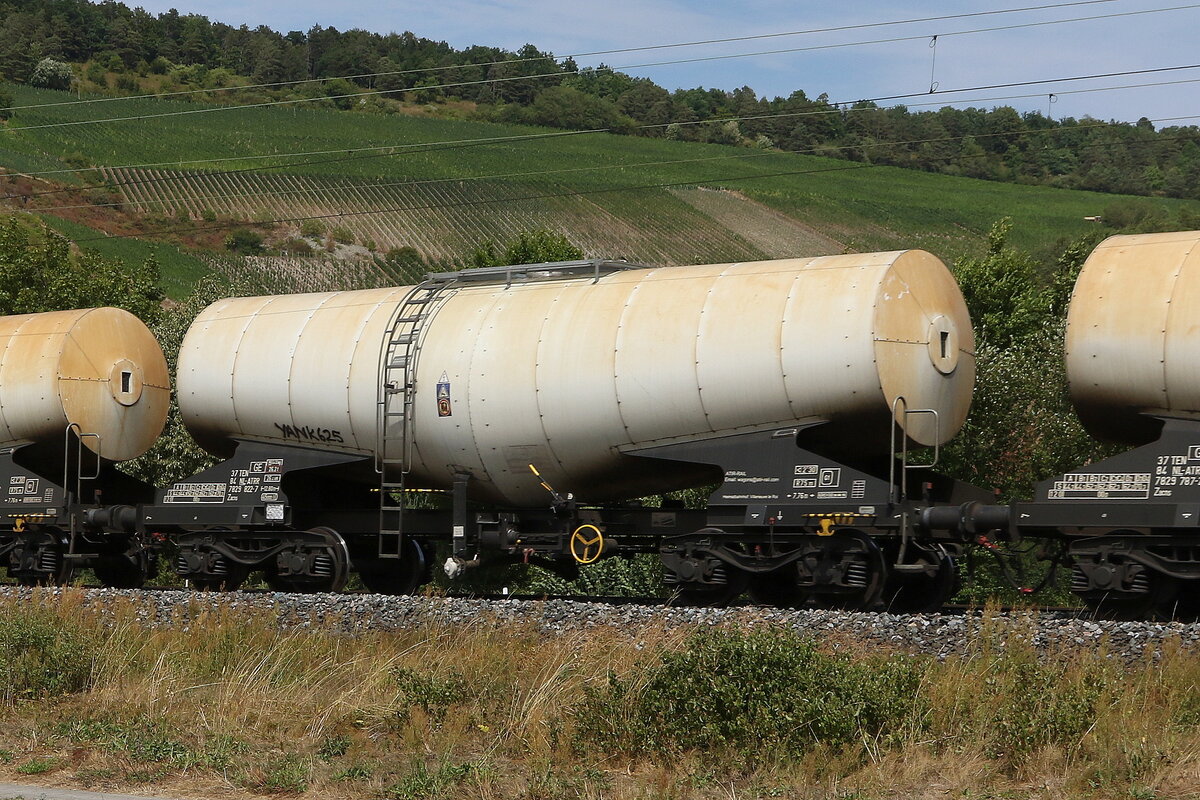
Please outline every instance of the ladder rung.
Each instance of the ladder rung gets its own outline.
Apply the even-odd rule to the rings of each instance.
[[[410,331],[391,338],[391,343],[395,345],[398,344],[408,344],[414,341],[417,337],[416,332]]]
[[[424,319],[424,315],[413,315],[415,316],[400,317],[394,320],[394,325],[411,324],[420,322]]]
[[[406,367],[408,360],[407,355],[394,357],[388,364],[389,369],[398,369]]]

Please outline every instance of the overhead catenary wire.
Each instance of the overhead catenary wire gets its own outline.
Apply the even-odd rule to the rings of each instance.
[[[612,132],[611,127],[581,130],[519,135],[508,137],[486,137],[474,140],[448,140],[321,152],[356,153],[327,159],[246,167],[229,170],[211,171],[210,175],[238,174],[297,166],[302,167],[415,153],[454,149],[537,139],[556,138]],[[654,129],[678,125],[682,126],[805,116],[875,111],[874,107],[841,109],[837,107],[849,101],[841,101],[826,109],[720,118],[705,120],[659,123],[637,125],[634,129]],[[4,195],[1,199],[26,198],[94,189],[108,189],[127,185],[168,182],[182,178],[168,175],[136,180],[108,182],[79,187],[69,187]],[[1111,73],[1106,75],[1032,81],[979,87],[985,89],[1079,80],[1094,77],[1110,77]],[[947,102],[984,102],[1042,96],[1038,94],[991,98],[915,103],[908,106],[943,105]],[[151,164],[99,167],[94,169],[135,169],[186,163],[173,161]],[[864,103],[929,96],[925,92],[907,95],[883,97],[853,101]],[[1119,86],[1057,91],[1059,95],[1089,92],[1118,90],[1131,87]],[[1200,68],[1199,64],[1185,66],[1133,71],[1119,74],[1142,74],[1153,72]],[[1170,84],[1200,82],[1200,78],[1165,83]],[[260,156],[266,158],[291,157],[283,153]],[[1156,84],[1138,84],[1139,88]],[[970,90],[950,90],[959,93]]]
[[[581,197],[624,192],[677,188],[718,183],[726,183],[773,178],[877,168],[890,165],[860,164],[798,170],[789,170],[747,175],[715,177],[681,181],[648,183],[639,185],[540,193],[527,195],[478,199],[441,203],[432,203],[361,210],[290,216],[250,222],[238,221],[180,228],[176,226],[166,230],[79,238],[72,240],[77,243],[133,238],[164,233],[178,234],[197,233],[240,227],[248,224],[266,225],[358,217],[376,214],[399,213],[447,208],[456,208],[567,197]],[[956,161],[987,157],[989,153],[953,156]],[[1108,141],[1080,145],[1080,148],[1110,146]]]
[[[31,109],[73,105],[115,102],[135,99],[162,98],[272,88],[337,80],[352,80],[447,71],[457,69],[485,67],[550,60],[579,58],[748,41],[883,27],[1054,9],[1068,7],[1109,3],[1117,0],[1074,0],[1067,2],[934,16],[750,35],[630,47],[574,53],[557,56],[549,54],[543,56],[387,71],[311,78],[265,83],[114,97],[104,97],[25,105],[20,109]]]
[[[254,103],[225,105],[150,114],[145,114],[8,127],[2,130],[11,132],[152,119],[224,112],[232,110],[298,105],[307,103],[392,94],[408,90],[384,89],[373,89],[356,92],[312,97],[291,98]],[[706,62],[831,49],[845,47],[930,39],[927,34],[873,40],[731,54],[715,55],[609,67],[602,68],[610,72],[650,67]],[[1200,2],[1185,5],[1096,16],[1026,23],[969,30],[938,33],[940,37],[957,36],[1052,25],[1200,8]],[[589,68],[514,76],[505,76],[468,81],[462,81],[419,87],[423,90],[445,89],[551,78],[561,78],[595,71]],[[971,90],[971,89],[938,90],[943,93]],[[1123,74],[1139,74],[1134,71],[1126,73],[1108,73],[1105,77]],[[998,86],[1022,85],[1017,82]],[[910,94],[893,97],[918,96]]]
[[[99,203],[49,206],[29,209],[39,211],[60,211],[128,206],[167,206],[217,199],[230,200],[262,197],[281,198],[343,190],[357,191],[518,178],[526,178],[586,172],[594,172],[736,160],[742,161],[788,155],[804,155],[856,149],[874,150],[924,144],[959,142],[969,139],[980,140],[1005,136],[1052,135],[1106,127],[1107,122],[1065,128],[1031,129],[908,140],[878,141],[839,146],[824,145],[807,148],[741,153],[690,159],[658,160],[590,166],[443,178],[415,179],[369,183],[356,182],[285,190],[268,190],[252,192],[178,196],[166,198],[136,199]],[[1153,123],[1194,119],[1200,119],[1200,114],[1148,120]],[[210,173],[194,173],[183,178],[209,177]],[[1164,137],[1169,141],[1182,137]]]

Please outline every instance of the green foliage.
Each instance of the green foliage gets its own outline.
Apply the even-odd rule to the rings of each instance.
[[[343,735],[334,735],[325,738],[318,747],[317,752],[317,756],[323,760],[330,761],[344,756],[348,753],[351,743],[350,739]]]
[[[799,756],[818,744],[838,745],[886,735],[899,730],[919,707],[915,696],[921,672],[913,662],[895,658],[854,661],[848,657],[823,653],[799,634],[775,630],[732,631],[718,630],[697,633],[677,652],[664,652],[656,662],[639,668],[624,678],[611,674],[607,686],[586,688],[584,702],[574,711],[581,743],[641,753],[699,748],[719,752],[728,749],[762,755]]]
[[[469,777],[474,769],[472,763],[455,763],[447,761],[438,764],[432,771],[424,761],[417,761],[410,772],[401,780],[385,789],[383,796],[385,800],[429,800],[446,796],[451,790]]]
[[[584,130],[595,129],[617,132],[627,132],[634,127],[635,121],[620,112],[615,103],[605,98],[594,96],[568,86],[557,86],[548,88],[538,93],[532,104],[527,107],[509,106],[501,117],[511,121],[542,126]]]
[[[1160,202],[1129,198],[1122,198],[1106,204],[1100,216],[1104,225],[1124,233],[1143,233],[1158,232],[1187,227],[1172,219],[1168,209]]]
[[[575,260],[583,258],[584,252],[561,234],[542,229],[520,233],[500,248],[493,242],[489,241],[474,249],[467,257],[468,266],[474,268]]]
[[[953,475],[986,488],[999,489],[1006,498],[1027,497],[1034,483],[1102,456],[1108,451],[1093,441],[1081,426],[1070,402],[1063,359],[1063,328],[1061,320],[1053,320],[1047,328],[1036,331],[1005,349],[985,342],[976,349],[976,387],[971,411],[961,433],[944,449],[944,468]]]
[[[70,64],[50,58],[44,58],[38,62],[29,78],[30,85],[43,88],[58,90],[70,90],[74,76]]]
[[[314,254],[314,249],[307,239],[299,238],[289,238],[281,244],[281,251],[287,254],[299,256],[306,256]]]
[[[135,715],[126,719],[108,718],[90,718],[76,719],[56,725],[56,734],[69,742],[94,745],[109,753],[119,753],[138,763],[163,764],[182,770],[203,767],[218,770],[230,770],[244,760],[249,748],[245,742],[227,734],[210,734],[197,747],[183,742],[177,728],[166,719]]]
[[[442,720],[450,707],[466,701],[470,696],[467,682],[457,671],[440,668],[434,671],[421,671],[397,666],[391,673],[397,689],[397,714],[402,720],[407,718],[413,707],[418,707],[435,720]]]
[[[12,94],[4,90],[0,89],[0,121],[6,121],[12,117],[14,101]]]
[[[26,775],[34,775],[43,774],[58,768],[62,765],[62,760],[55,758],[33,758],[17,766],[16,770],[19,774]]]
[[[212,98],[227,103],[314,98],[333,108],[365,112],[396,111],[401,98],[447,115],[460,111],[457,105],[440,108],[433,103],[462,100],[479,108],[477,116],[579,129],[600,129],[715,143],[772,142],[781,149],[807,151],[819,146],[842,158],[963,176],[1130,194],[1200,197],[1200,126],[1172,126],[1157,130],[1146,118],[1133,124],[1069,118],[1053,119],[1036,112],[1021,114],[1009,106],[921,111],[856,102],[850,109],[837,108],[824,93],[812,100],[799,88],[786,96],[759,97],[749,86],[726,90],[699,87],[669,91],[651,81],[605,68],[580,70],[572,58],[558,59],[530,44],[515,52],[477,45],[461,50],[410,33],[382,35],[314,26],[310,31],[282,33],[261,25],[252,31],[171,10],[157,17],[119,2],[95,4],[80,0],[24,0],[0,18],[0,73],[19,83],[37,77],[38,85],[66,88],[37,73],[49,52],[74,62],[94,62],[88,80],[103,88],[107,71],[165,74],[171,84],[213,88],[242,82],[279,85],[258,91]],[[434,88],[443,78],[417,72],[434,66],[451,69],[451,87]],[[342,97],[373,89],[388,92],[387,97]]]
[[[89,239],[83,246],[111,260],[123,262],[127,265],[135,265],[151,259],[159,265],[159,286],[168,297],[181,301],[191,292],[196,282],[211,272],[210,267],[194,255],[168,243],[153,242],[132,238],[102,237],[98,230],[50,215],[45,215],[41,218],[47,225],[72,240]]]
[[[993,732],[991,743],[993,753],[1021,757],[1048,745],[1059,745],[1074,748],[1095,719],[1098,705],[1110,680],[1109,672],[1099,669],[1076,671],[1062,662],[1040,662],[1032,658],[1017,661],[1009,669],[985,677],[982,682],[980,704],[986,715],[979,729]]]
[[[97,643],[87,631],[67,623],[57,616],[31,605],[18,611],[8,606],[0,615],[0,702],[9,703],[20,700],[54,697],[84,691],[92,682]]]
[[[158,287],[159,271],[157,261],[152,256],[139,265],[128,265],[117,260],[106,258],[93,251],[73,252],[69,241],[43,225],[14,216],[0,222],[0,314],[19,314],[102,306],[113,306],[126,309],[149,323],[156,321],[161,313],[162,293]]]
[[[603,559],[595,564],[580,566],[579,577],[569,581],[544,569],[530,567],[521,574],[515,567],[507,583],[517,594],[574,595],[616,597],[648,597],[665,596],[666,592],[662,579],[662,565],[658,554],[640,554],[629,557]]]
[[[252,788],[262,793],[281,794],[301,794],[307,791],[312,771],[311,765],[295,754],[287,754],[267,768],[261,779],[252,783]]]
[[[248,228],[240,227],[234,229],[226,239],[224,243],[225,247],[232,252],[247,255],[255,255],[260,254],[264,251],[262,235]]]
[[[988,247],[984,257],[964,257],[955,262],[954,269],[976,331],[977,343],[986,343],[1004,349],[1018,339],[1034,334],[1046,324],[1049,313],[1049,299],[1039,282],[1037,262],[1030,256],[1009,246],[1008,241],[1012,226],[1012,220],[1006,217],[993,225],[987,237]]]

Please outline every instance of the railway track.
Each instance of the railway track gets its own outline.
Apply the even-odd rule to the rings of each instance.
[[[524,602],[567,602],[616,606],[671,607],[676,608],[693,607],[678,598],[658,596],[570,595],[564,594],[485,592],[446,592],[415,595],[421,597],[493,602],[517,601]],[[1090,619],[1095,616],[1084,606],[1042,605],[1036,604],[990,605],[988,611],[1003,614],[1031,612],[1074,615]],[[306,597],[306,593],[278,592],[267,587],[240,588],[233,595]],[[967,614],[982,614],[985,610],[977,604],[947,604],[935,613],[960,615]],[[195,591],[186,586],[170,585],[148,585],[137,591],[152,592],[182,592]],[[775,609],[744,598],[722,606],[728,609]],[[351,596],[378,596],[368,590],[344,590],[338,595]],[[103,585],[87,583],[73,587],[88,590],[106,590]],[[863,613],[890,613],[884,608],[865,610]],[[0,582],[0,587],[17,585],[9,582]],[[219,595],[224,593],[207,591],[203,594]]]
[[[620,598],[618,602],[600,602],[595,598],[518,597],[395,596],[361,593],[323,594],[293,594],[264,591],[208,592],[162,588],[154,590],[27,588],[0,585],[0,611],[25,608],[36,590],[43,605],[61,597],[74,615],[85,614],[102,626],[109,620],[149,627],[184,629],[201,622],[208,611],[234,610],[239,619],[261,613],[282,629],[321,635],[354,635],[366,632],[437,632],[460,628],[520,629],[547,636],[614,636],[635,646],[663,630],[679,632],[729,625],[743,628],[766,625],[794,630],[835,644],[924,654],[944,658],[978,651],[979,647],[1002,648],[1017,642],[1055,658],[1080,648],[1099,649],[1128,662],[1155,656],[1174,646],[1200,652],[1200,623],[1093,620],[1076,609],[1055,609],[1055,613],[1024,613],[1027,608],[983,612],[964,606],[945,613],[901,614],[814,609],[784,609],[744,604],[720,608],[666,605],[662,598]]]

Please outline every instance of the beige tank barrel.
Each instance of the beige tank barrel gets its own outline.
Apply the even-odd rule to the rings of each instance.
[[[411,484],[446,488],[456,472],[469,471],[476,496],[525,505],[546,502],[545,492],[527,468],[533,462],[553,486],[590,500],[668,491],[695,478],[685,467],[657,466],[649,474],[626,452],[648,446],[825,421],[852,452],[887,450],[890,406],[901,395],[910,408],[934,408],[939,416],[910,416],[906,433],[920,445],[945,441],[960,428],[968,411],[974,376],[973,340],[967,310],[953,278],[937,258],[920,250],[813,258],[620,271],[600,277],[498,285],[460,285],[439,301],[425,325],[416,369]],[[199,441],[216,452],[227,452],[231,438],[269,440],[366,453],[376,448],[378,369],[388,320],[410,289],[405,288],[221,300],[200,314],[185,338],[176,379],[183,420]]]
[[[1066,338],[1066,362],[1071,396],[1080,417],[1089,431],[1101,439],[1136,444],[1152,439],[1157,431],[1152,415],[1200,419],[1200,231],[1113,236],[1102,242],[1087,259],[1077,280],[1069,307]]]
[[[155,442],[165,424],[170,393],[167,365],[158,343],[146,326],[134,315],[113,307],[0,317],[0,445],[41,444],[62,445],[68,424],[76,424],[84,434],[83,444],[106,459],[118,462],[139,456]]]

